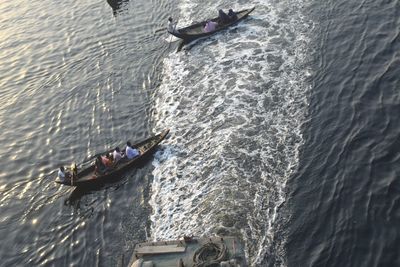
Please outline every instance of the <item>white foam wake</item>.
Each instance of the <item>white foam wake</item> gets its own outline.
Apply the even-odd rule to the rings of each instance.
[[[266,258],[273,257],[275,261],[285,265],[283,246],[276,238],[279,228],[277,224],[278,210],[285,200],[285,186],[288,179],[297,168],[299,148],[303,141],[300,129],[307,113],[309,86],[305,81],[309,73],[307,62],[308,31],[311,24],[301,13],[303,2],[280,1],[274,2],[254,1],[246,7],[258,6],[251,18],[232,29],[199,42],[189,50],[182,53],[171,54],[164,62],[164,79],[156,94],[154,120],[158,129],[171,128],[171,133],[162,150],[156,154],[151,203],[153,208],[151,234],[153,239],[175,238],[187,234],[203,235],[208,234],[232,234],[241,236],[245,240],[249,259],[253,265],[261,264]],[[181,4],[183,13],[189,17],[197,12],[212,14],[223,2],[204,11],[190,0]]]

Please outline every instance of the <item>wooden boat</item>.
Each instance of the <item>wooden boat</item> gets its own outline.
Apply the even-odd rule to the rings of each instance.
[[[248,16],[255,8],[255,7],[243,10],[236,12],[237,18],[236,20],[225,23],[220,23],[219,17],[211,19],[211,21],[219,23],[217,27],[214,31],[208,32],[204,32],[204,26],[207,21],[200,22],[184,28],[179,29],[174,32],[168,32],[177,37],[183,39],[184,43],[188,43],[196,39],[214,34],[231,26],[236,24]]]
[[[140,155],[130,160],[120,160],[115,167],[101,174],[96,174],[95,169],[94,160],[89,167],[84,168],[80,170],[78,169],[74,179],[67,179],[66,181],[62,181],[58,178],[54,181],[57,183],[66,185],[71,186],[81,186],[85,185],[94,184],[98,182],[104,182],[110,179],[115,176],[120,174],[140,162],[141,159],[151,154],[159,143],[166,137],[169,132],[169,128],[160,133],[145,140],[134,145],[140,152]],[[104,153],[105,154],[111,152],[112,150]]]
[[[135,246],[133,254],[128,267],[169,267],[174,266],[178,267],[191,266],[227,266],[244,267],[248,266],[245,257],[244,248],[237,238],[229,235],[224,237],[211,237],[213,238],[185,237],[180,240],[165,241],[140,243]]]
[[[115,16],[119,13],[117,12],[123,11],[123,9],[127,9],[128,8],[128,4],[129,0],[107,0],[108,3],[111,7],[113,11],[114,16]]]

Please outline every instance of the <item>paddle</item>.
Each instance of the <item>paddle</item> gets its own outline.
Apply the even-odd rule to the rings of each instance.
[[[153,33],[159,33],[157,32],[165,31],[165,27],[161,28],[160,28],[154,31],[156,32]]]
[[[70,167],[71,169],[71,185],[73,185],[74,179],[78,178],[77,177],[77,167],[76,163],[72,163]]]
[[[81,163],[80,165],[84,165],[90,161],[96,158],[96,157],[100,155],[100,156],[105,154],[113,152],[114,149],[110,149],[110,150],[103,152],[98,153],[90,157]]]

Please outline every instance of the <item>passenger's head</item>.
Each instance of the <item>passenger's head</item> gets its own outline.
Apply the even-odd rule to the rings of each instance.
[[[120,148],[117,146],[115,149],[115,151],[120,152]]]
[[[65,169],[64,170],[64,166],[60,166],[59,170],[60,169],[63,173]]]
[[[173,18],[171,17],[169,17],[168,21],[171,22],[173,21]]]
[[[132,147],[131,143],[128,141],[126,145],[130,147]]]

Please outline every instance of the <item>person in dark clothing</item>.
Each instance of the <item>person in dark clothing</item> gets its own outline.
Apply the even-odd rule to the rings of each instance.
[[[230,20],[230,21],[234,21],[238,19],[237,14],[231,9],[230,8],[228,12],[228,16]]]
[[[221,9],[217,12],[219,12],[219,20],[221,24],[229,23],[230,21],[230,19],[228,15]]]

